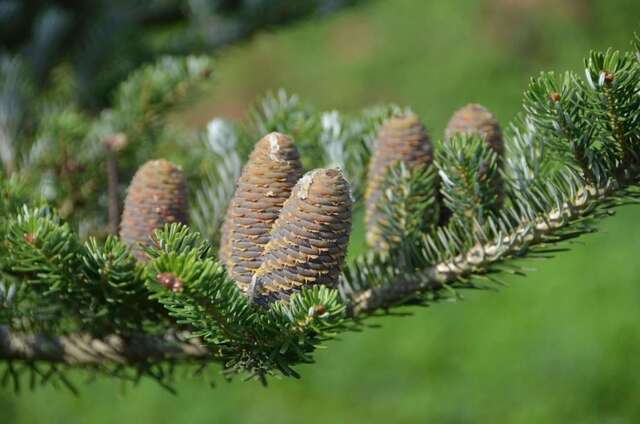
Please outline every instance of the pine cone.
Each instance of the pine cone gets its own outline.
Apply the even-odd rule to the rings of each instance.
[[[141,247],[151,243],[154,231],[174,222],[188,224],[188,199],[186,182],[181,168],[163,159],[146,162],[135,174],[129,187],[123,210],[120,232],[120,237],[131,249],[135,257],[143,262],[148,258]]]
[[[336,286],[346,254],[350,234],[352,202],[349,184],[339,169],[317,169],[306,174],[295,186],[290,197],[285,203],[271,233],[271,238],[264,250],[264,261],[255,274],[249,292],[254,302],[263,305],[281,299],[285,299],[304,286],[317,285]]]
[[[220,256],[230,275],[242,290],[246,291],[255,272],[261,265],[264,247],[269,240],[269,233],[292,189],[302,174],[302,167],[298,152],[291,139],[285,135],[273,132],[257,142],[241,175],[233,198],[230,204],[222,231]]]
[[[392,117],[379,131],[376,149],[370,161],[368,175],[368,186],[365,194],[366,210],[365,219],[367,231],[367,241],[370,246],[379,250],[386,250],[386,244],[382,238],[380,224],[381,215],[378,209],[384,182],[388,168],[402,160],[409,169],[421,166],[429,166],[433,160],[433,147],[426,129],[415,114],[408,114],[404,116]]]
[[[449,141],[455,134],[462,133],[477,134],[484,138],[487,143],[498,155],[498,166],[502,167],[502,157],[504,150],[504,142],[500,125],[496,119],[490,111],[482,105],[471,103],[456,111],[451,118],[445,131],[445,138]],[[499,207],[502,204],[504,196],[503,183],[501,176],[497,173],[493,179],[493,187],[498,196],[495,208]]]
[[[445,131],[445,138],[448,140],[458,133],[471,133],[478,134],[485,139],[498,155],[502,155],[504,149],[504,145],[501,128],[499,124],[491,112],[482,105],[472,103],[465,106],[454,113],[449,122]]]

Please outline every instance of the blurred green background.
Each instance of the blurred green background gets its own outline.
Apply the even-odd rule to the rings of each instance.
[[[317,364],[301,367],[302,380],[271,380],[268,389],[255,382],[226,382],[218,376],[213,390],[203,380],[179,380],[175,397],[148,380],[136,388],[105,379],[86,385],[78,380],[81,396],[50,388],[16,394],[0,391],[0,423],[178,423],[233,422],[244,423],[441,422],[450,423],[481,422],[537,423],[544,422],[618,423],[640,422],[640,263],[637,259],[640,248],[640,207],[627,206],[602,224],[600,233],[586,237],[555,259],[528,261],[525,265],[539,269],[522,278],[508,278],[509,286],[497,292],[465,292],[465,301],[409,310],[414,316],[370,319],[383,327],[346,335],[317,354]],[[632,32],[639,31],[640,3],[635,0],[496,0],[470,1],[379,0],[366,2],[322,20],[310,20],[284,30],[259,35],[250,42],[220,52],[217,87],[201,101],[177,116],[175,121],[188,126],[202,126],[215,115],[241,119],[256,96],[281,86],[324,109],[353,110],[379,101],[411,105],[423,118],[435,138],[440,136],[451,112],[468,101],[479,101],[494,111],[505,125],[520,108],[521,96],[529,77],[543,70],[581,70],[582,57],[592,48],[628,48]]]

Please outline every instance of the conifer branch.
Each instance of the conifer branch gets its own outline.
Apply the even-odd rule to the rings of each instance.
[[[544,215],[538,215],[507,232],[502,232],[493,240],[486,242],[479,242],[468,251],[416,273],[411,273],[400,276],[393,284],[370,288],[353,294],[349,311],[350,315],[355,316],[370,314],[380,309],[386,309],[407,301],[423,292],[440,290],[445,286],[466,277],[488,273],[492,266],[524,250],[549,241],[548,237],[555,232],[567,227],[591,213],[599,206],[608,201],[610,195],[621,189],[615,183],[607,187],[599,189],[590,185],[580,189],[569,199],[559,207],[554,208]]]
[[[123,134],[114,134],[107,137],[104,141],[106,155],[107,177],[108,205],[109,233],[114,235],[118,234],[120,219],[119,178],[117,152],[126,146],[126,136]]]
[[[13,332],[5,326],[0,326],[0,359],[11,361],[40,362],[55,363],[78,366],[104,366],[117,364],[132,365],[143,363],[168,361],[185,363],[192,362],[212,361],[216,358],[211,351],[200,343],[197,339],[184,335],[170,334],[163,336],[154,336],[142,334],[125,337],[115,334],[97,338],[85,333],[53,336],[44,334],[32,334]]]
[[[204,172],[196,176],[165,160],[149,161],[134,176],[126,201],[121,236],[84,240],[46,204],[27,200],[16,179],[0,179],[0,295],[0,357],[13,375],[12,360],[28,367],[38,362],[91,368],[117,366],[166,382],[165,375],[150,370],[165,363],[219,363],[226,373],[244,373],[262,379],[273,373],[296,377],[295,365],[312,362],[318,345],[360,325],[361,319],[397,306],[434,302],[459,289],[474,288],[476,280],[495,282],[502,271],[522,272],[511,260],[557,250],[556,245],[595,230],[594,224],[616,206],[640,200],[640,65],[635,54],[592,53],[586,64],[586,83],[571,75],[543,74],[532,81],[524,97],[524,110],[504,134],[489,111],[474,104],[453,116],[445,142],[431,144],[418,117],[393,106],[365,110],[352,116],[317,111],[284,92],[266,97],[253,112],[251,125],[244,127],[213,120],[206,146],[183,152],[185,162],[199,163]],[[169,107],[184,98],[183,81],[195,83],[209,77],[209,60],[163,61],[160,66],[142,69],[121,87],[113,113],[100,116],[98,124],[68,108],[53,116],[48,131],[70,138],[84,138],[89,127],[101,135],[126,133],[133,155],[121,155],[123,171],[149,152],[137,146],[153,143],[166,129],[162,121]],[[368,186],[366,198],[371,249],[343,266],[349,240],[354,186],[358,198]],[[202,235],[180,223],[187,223],[188,183],[195,181],[201,188],[195,195],[195,222]],[[303,165],[320,168],[337,161],[342,169],[315,169],[301,178]],[[117,183],[111,183],[111,198],[117,197]]]

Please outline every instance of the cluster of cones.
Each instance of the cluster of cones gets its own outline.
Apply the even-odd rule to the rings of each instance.
[[[336,286],[346,254],[351,226],[352,201],[349,184],[339,169],[317,169],[304,174],[298,151],[289,136],[272,132],[257,142],[243,170],[223,224],[219,255],[230,276],[242,291],[256,303],[264,305],[288,297],[302,287],[316,284]],[[143,262],[147,259],[144,248],[150,244],[155,230],[174,222],[188,224],[188,196],[185,178],[179,167],[165,160],[154,160],[143,165],[134,176],[127,194],[120,230],[121,239],[130,246],[134,255]],[[407,114],[390,118],[379,132],[378,143],[370,163],[366,202],[367,242],[375,249],[385,244],[381,237],[379,204],[386,172],[392,164],[402,161],[411,169],[431,166],[433,159],[433,146],[426,130],[416,115]],[[478,133],[501,156],[503,149],[501,130],[493,115],[482,106],[471,104],[457,111],[450,120],[445,136],[447,140],[457,133]]]
[[[287,298],[303,286],[318,284],[336,286],[346,254],[350,232],[352,202],[349,185],[339,169],[317,169],[304,174],[297,149],[289,137],[278,133],[271,133],[258,141],[243,170],[224,222],[219,253],[221,261],[240,289],[256,303],[264,305],[277,300]],[[157,228],[172,222],[187,223],[186,183],[176,166],[162,160],[148,162],[135,175],[126,198],[120,237],[130,245],[135,255],[141,260],[145,259],[144,246],[152,242],[150,237]],[[176,214],[175,207],[183,207],[183,214]]]
[[[379,132],[376,147],[369,164],[368,179],[368,184],[365,196],[366,209],[365,220],[367,231],[367,241],[369,246],[377,250],[385,250],[387,246],[382,234],[382,214],[380,210],[380,202],[383,195],[383,187],[387,170],[396,163],[403,162],[411,170],[429,167],[433,161],[433,145],[426,129],[416,114],[409,113],[391,118],[382,126]],[[502,132],[499,124],[491,112],[479,104],[468,104],[454,113],[448,123],[445,133],[445,141],[449,140],[457,134],[474,134],[480,136],[495,151],[499,158],[503,155],[504,146]],[[496,180],[495,184],[499,185],[502,183]]]

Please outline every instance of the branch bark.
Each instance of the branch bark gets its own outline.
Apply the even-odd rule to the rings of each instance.
[[[486,243],[479,243],[473,248],[449,261],[443,262],[417,273],[404,275],[393,284],[368,289],[352,294],[349,313],[352,317],[365,315],[403,303],[426,291],[434,291],[463,277],[486,272],[491,266],[528,246],[532,246],[545,241],[547,236],[585,216],[600,202],[605,201],[622,186],[613,184],[605,188],[585,187],[577,191],[569,201],[545,214],[520,225],[511,232]],[[13,332],[6,326],[0,326],[0,360],[42,361],[72,365],[86,365],[131,364],[164,361],[193,362],[216,361],[215,353],[187,334],[175,334],[162,336],[138,335],[127,338],[117,335],[95,338],[88,334],[73,334],[61,336],[37,335]]]
[[[12,332],[7,326],[0,326],[0,359],[4,360],[31,361],[44,361],[50,363],[61,363],[71,365],[87,365],[134,364],[146,362],[174,361],[190,362],[209,361],[216,360],[210,351],[196,340],[185,335],[169,335],[156,337],[147,335],[139,335],[127,338],[117,335],[110,335],[103,338],[95,338],[88,334],[74,334],[62,336],[36,335]]]
[[[606,199],[618,187],[616,183],[603,189],[587,186],[580,190],[568,201],[559,207],[553,209],[547,214],[520,225],[512,232],[487,243],[479,243],[471,249],[449,261],[443,262],[419,272],[402,276],[393,284],[367,289],[353,295],[349,310],[351,316],[370,314],[379,309],[385,309],[404,302],[423,292],[437,290],[448,284],[468,275],[484,273],[493,264],[526,247],[541,243],[549,235],[583,216],[585,212],[597,202]]]

